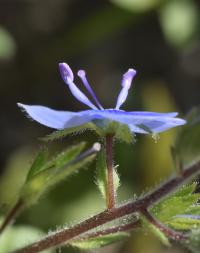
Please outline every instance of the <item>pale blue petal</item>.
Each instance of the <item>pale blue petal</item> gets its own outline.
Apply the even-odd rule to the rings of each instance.
[[[178,118],[174,117],[178,114],[176,113],[164,113],[142,112],[126,112],[118,110],[114,110],[110,109],[111,110],[93,110],[85,111],[84,113],[91,115],[93,119],[106,119],[120,122],[121,123],[129,125],[133,132],[134,131],[140,133],[148,133],[151,131],[154,133],[158,133],[177,126],[185,124],[186,122],[185,120]],[[145,128],[145,127],[150,130],[148,132]]]
[[[74,78],[73,73],[70,67],[65,63],[60,63],[59,66],[60,72],[64,82],[67,84],[70,90],[74,97],[82,103],[86,104],[88,106],[93,109],[97,109],[97,108],[87,97],[76,85],[73,81]]]
[[[145,123],[145,125],[149,128],[150,128],[153,133],[160,133],[172,128],[183,125],[187,122],[183,120],[178,118],[174,118],[176,119],[167,119],[167,122],[159,122],[160,124],[159,126],[154,124],[154,122]]]
[[[131,132],[136,133],[145,134],[149,134],[149,132],[144,130],[144,129],[134,125],[128,125],[131,131]]]
[[[174,118],[176,114],[176,113],[163,113],[143,112],[126,112],[121,110],[110,109],[106,110],[89,110],[91,114],[96,115],[98,114],[100,117],[105,118],[116,121],[118,121],[125,124],[131,124],[135,125],[144,124],[144,122],[149,122],[158,119],[159,121],[166,122],[170,119],[175,121],[175,123],[177,119],[178,121],[177,123],[181,123],[185,122],[184,120],[180,119],[180,122],[179,121],[177,118]]]
[[[157,116],[161,117],[159,116],[164,117],[175,117],[179,114],[177,112],[163,113],[157,112],[141,111],[134,111],[130,112],[126,112],[124,113],[129,113],[127,114],[138,116],[136,115],[145,116]]]
[[[61,129],[75,127],[86,123],[91,120],[91,116],[83,114],[83,117],[81,111],[80,113],[64,111],[59,111],[51,109],[47,107],[35,105],[26,105],[19,103],[18,104],[18,105],[21,109],[27,113],[28,117],[48,127],[55,129]]]
[[[117,100],[116,107],[115,109],[119,109],[126,100],[126,99],[128,95],[128,90],[129,90],[131,86],[132,80],[136,74],[136,71],[133,69],[129,69],[123,76],[123,78],[121,84],[122,88],[118,96]]]

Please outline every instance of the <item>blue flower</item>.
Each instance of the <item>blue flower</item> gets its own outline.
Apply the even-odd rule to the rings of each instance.
[[[74,82],[74,75],[70,67],[65,63],[60,63],[59,67],[62,78],[70,90],[74,97],[82,103],[90,107],[92,109],[77,112],[63,111],[59,111],[51,109],[50,108],[38,105],[27,105],[19,103],[18,104],[28,115],[32,119],[48,127],[59,130],[69,128],[79,127],[89,122],[95,123],[99,126],[105,122],[116,122],[127,125],[131,132],[144,134],[153,133],[159,133],[174,127],[182,125],[186,123],[186,121],[180,118],[176,118],[177,114],[176,112],[167,113],[163,113],[139,111],[135,111],[127,112],[120,109],[122,105],[126,100],[133,79],[137,72],[133,69],[129,69],[123,76],[121,84],[122,87],[117,99],[116,107],[113,109],[104,109],[97,98],[93,90],[89,84],[86,77],[86,72],[83,70],[79,70],[77,74],[80,78],[93,99],[94,103],[90,101],[86,95],[80,90]]]

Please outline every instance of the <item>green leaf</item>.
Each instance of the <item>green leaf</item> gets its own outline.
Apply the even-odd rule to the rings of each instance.
[[[103,147],[102,150],[98,153],[97,160],[97,167],[96,182],[99,189],[104,199],[106,199],[107,185],[107,172],[106,157],[105,150]],[[116,168],[116,166],[113,170],[113,174],[114,184],[115,196],[116,194],[117,190],[120,185],[120,180],[117,172],[115,168]]]
[[[4,253],[14,251],[18,249],[27,245],[27,242],[30,243],[40,239],[42,235],[42,231],[33,227],[29,226],[15,226],[9,228],[1,235],[0,240],[0,252]],[[48,249],[50,250],[45,250],[44,253],[52,253],[55,251]]]
[[[175,217],[171,219],[172,220],[168,222],[168,226],[169,224],[170,226],[175,228],[179,230],[188,230],[195,229],[199,227],[200,229],[200,220],[196,219],[189,218],[183,217]],[[200,208],[199,206],[199,210],[200,212]]]
[[[187,124],[180,128],[175,141],[174,148],[173,146],[174,151],[173,151],[175,159],[175,165],[177,164],[176,160],[179,160],[183,167],[189,166],[192,163],[196,162],[200,160],[200,141],[199,143],[200,135],[200,108],[196,107],[198,108],[195,108],[186,116]]]
[[[33,204],[35,202],[45,193],[50,190],[52,186],[54,186],[63,180],[74,172],[88,164],[91,160],[92,161],[95,155],[93,154],[87,156],[80,159],[76,160],[77,157],[83,149],[85,145],[84,143],[80,143],[69,148],[42,166],[42,167],[35,171],[35,173],[28,177],[27,180],[22,188],[21,193],[21,198],[25,203],[27,205]]]
[[[72,128],[67,128],[63,130],[54,131],[54,132],[50,134],[45,137],[41,138],[42,140],[47,141],[52,141],[60,139],[62,139],[68,135],[73,134],[79,134],[83,133],[83,132],[88,130],[97,132],[99,134],[98,130],[93,123],[89,122],[91,123],[89,123],[79,126]]]
[[[176,222],[173,222],[177,215],[188,214],[192,214],[193,207],[195,212],[197,209],[196,205],[195,205],[200,197],[200,193],[193,193],[195,189],[196,184],[194,183],[189,185],[184,186],[176,192],[174,193],[170,196],[162,200],[153,207],[152,206],[151,211],[156,218],[167,225],[171,226],[176,229],[180,229],[180,224],[177,224],[177,226],[176,226]],[[179,222],[180,223],[180,219]]]
[[[129,234],[124,232],[119,232],[117,233],[105,235],[102,235],[97,237],[86,239],[85,239],[74,241],[71,243],[69,244],[75,247],[79,248],[82,250],[88,250],[97,249],[104,246],[111,244],[115,242],[117,242],[126,238],[130,235]]]
[[[58,154],[53,158],[49,161],[48,162],[47,155],[47,149],[44,149],[39,152],[31,167],[30,171],[28,174],[26,182],[27,181],[28,181],[37,174],[41,172],[41,171],[48,170],[54,168],[58,168],[64,165],[78,156],[85,146],[85,143],[83,142],[76,145],[74,145],[70,147]]]
[[[48,152],[46,148],[42,148],[37,155],[28,173],[26,180],[27,181],[41,170],[44,166],[47,161]]]
[[[192,232],[190,234],[189,238],[186,243],[186,247],[188,247],[191,251],[195,253],[199,253],[200,251],[200,229],[194,229],[196,230],[192,230]]]
[[[155,235],[164,245],[169,246],[170,246],[170,244],[168,238],[164,235],[165,234],[161,232],[160,229],[159,229],[149,222],[145,217],[146,216],[142,216],[141,219],[142,222],[145,228],[146,230],[146,228],[151,231],[151,233]]]

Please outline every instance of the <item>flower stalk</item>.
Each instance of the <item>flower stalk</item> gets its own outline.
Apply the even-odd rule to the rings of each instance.
[[[106,156],[107,174],[107,189],[106,196],[107,208],[110,209],[111,209],[115,207],[115,194],[113,172],[114,168],[113,167],[113,140],[114,136],[110,134],[106,136]]]

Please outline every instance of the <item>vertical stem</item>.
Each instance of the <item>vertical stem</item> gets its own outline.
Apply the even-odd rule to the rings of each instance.
[[[6,227],[10,224],[20,211],[23,206],[23,204],[22,200],[18,200],[17,202],[8,214],[3,222],[0,227],[0,234],[4,231]]]
[[[107,197],[106,195],[107,203],[107,208],[110,209],[114,208],[115,204],[115,192],[114,188],[113,171],[113,135],[107,135],[106,138],[106,155],[107,173]]]

